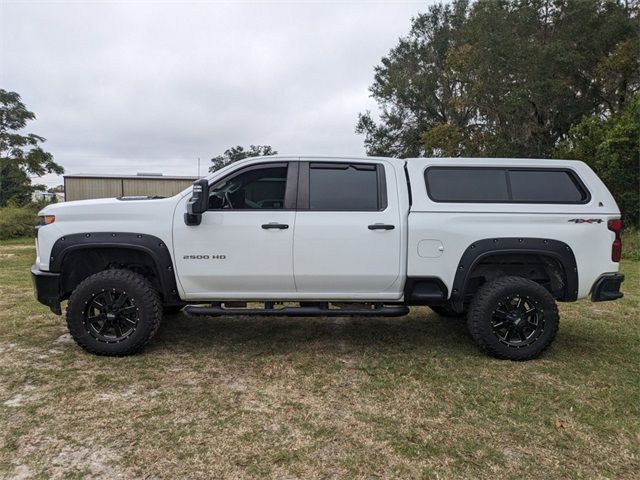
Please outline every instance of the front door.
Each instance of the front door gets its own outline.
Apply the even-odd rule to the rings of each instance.
[[[200,226],[186,226],[177,213],[174,225],[174,245],[178,277],[188,300],[247,298],[257,299],[290,296],[295,292],[293,273],[292,250],[295,214],[294,210],[298,163],[280,162],[248,166],[227,175],[210,186],[209,195],[209,210],[203,214]]]

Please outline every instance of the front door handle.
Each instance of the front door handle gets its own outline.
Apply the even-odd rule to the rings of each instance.
[[[375,223],[377,224],[369,225],[368,228],[370,230],[392,230],[396,227],[393,225],[384,224],[380,223]]]
[[[290,225],[286,224],[282,224],[273,222],[271,223],[261,225],[263,229],[277,229],[281,230],[288,229]]]

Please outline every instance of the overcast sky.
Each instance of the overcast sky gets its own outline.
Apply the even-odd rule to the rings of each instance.
[[[411,17],[426,9],[428,1],[344,2],[290,2],[38,1],[0,1],[0,88],[18,92],[37,118],[27,129],[48,139],[45,146],[68,173],[116,173],[157,172],[188,175],[197,175],[197,157],[201,158],[203,174],[211,158],[233,145],[270,144],[281,153],[364,154],[363,138],[353,132],[358,113],[376,107],[367,90],[373,79],[373,68],[409,29]],[[43,182],[52,185],[61,183],[61,179],[47,175]]]

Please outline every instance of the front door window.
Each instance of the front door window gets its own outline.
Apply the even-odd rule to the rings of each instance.
[[[268,166],[261,168],[250,168],[214,184],[210,189],[209,210],[238,210],[261,209],[275,210],[284,208],[287,176],[287,166]]]

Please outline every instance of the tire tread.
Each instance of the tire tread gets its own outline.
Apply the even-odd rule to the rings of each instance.
[[[158,330],[162,319],[162,304],[159,292],[157,292],[146,278],[139,274],[130,270],[122,269],[109,269],[97,273],[86,278],[75,288],[68,302],[66,314],[67,327],[71,335],[79,346],[90,353],[103,356],[124,356],[131,355],[139,351],[151,340]],[[118,351],[108,351],[98,348],[93,343],[85,341],[85,336],[78,331],[74,317],[81,313],[77,312],[77,308],[83,308],[80,296],[86,288],[90,288],[95,284],[99,284],[106,280],[115,280],[124,285],[132,285],[139,288],[142,292],[142,303],[146,304],[151,312],[150,316],[151,326],[146,335],[138,339],[130,345]]]
[[[559,315],[557,305],[551,294],[543,287],[537,283],[523,277],[513,276],[506,276],[486,283],[478,290],[471,303],[467,320],[467,324],[470,335],[482,350],[489,355],[499,359],[526,360],[538,357],[547,350],[555,338],[559,328]],[[546,311],[544,315],[549,315],[548,319],[555,320],[550,322],[552,330],[547,341],[542,343],[530,355],[515,355],[517,350],[506,353],[488,342],[482,329],[483,323],[487,321],[485,309],[491,305],[492,298],[498,292],[514,287],[519,287],[526,290],[531,289],[535,290],[537,295],[548,301],[551,306],[551,312]]]

